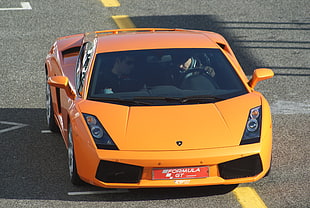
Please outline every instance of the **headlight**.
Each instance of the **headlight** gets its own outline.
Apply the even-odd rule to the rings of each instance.
[[[249,113],[249,115],[244,132],[240,145],[246,144],[257,143],[260,141],[261,123],[261,106],[257,106],[259,107],[252,108]]]
[[[95,142],[98,149],[105,149],[114,150],[118,150],[117,146],[115,144],[111,138],[103,127],[99,121],[95,116],[87,114],[83,114],[84,117],[89,129],[92,136]]]

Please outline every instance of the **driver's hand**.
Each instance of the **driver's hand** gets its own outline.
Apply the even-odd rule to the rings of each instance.
[[[189,68],[191,64],[192,60],[190,57],[188,60],[187,58],[187,61],[179,66],[179,67],[181,70],[182,71],[187,71]]]
[[[209,66],[206,66],[204,69],[206,73],[212,77],[216,76],[215,75],[215,72],[213,68]]]

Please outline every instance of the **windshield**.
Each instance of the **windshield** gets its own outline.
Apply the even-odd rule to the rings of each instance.
[[[247,93],[246,89],[229,62],[219,49],[200,49],[183,48],[179,49],[161,49],[149,50],[127,51],[97,54],[92,75],[91,82],[88,95],[88,99],[125,105],[158,105],[181,104],[187,104],[213,102],[241,95]]]

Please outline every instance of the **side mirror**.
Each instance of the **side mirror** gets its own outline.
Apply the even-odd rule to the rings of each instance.
[[[64,89],[68,97],[72,99],[73,101],[76,97],[76,94],[70,85],[68,78],[64,76],[52,76],[54,77],[49,77],[48,82],[49,85],[52,86],[59,88]]]
[[[248,83],[251,88],[254,88],[259,81],[265,80],[273,77],[274,76],[274,72],[270,69],[264,68],[259,68],[255,70],[254,71],[252,77],[252,79],[248,82],[250,83]]]

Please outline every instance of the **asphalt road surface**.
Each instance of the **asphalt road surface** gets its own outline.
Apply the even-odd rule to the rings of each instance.
[[[20,0],[0,0],[0,157],[0,207],[154,207],[158,208],[169,207],[243,207],[233,191],[234,186],[220,187],[205,187],[169,189],[107,190],[89,186],[75,187],[69,183],[66,150],[60,135],[48,133],[45,121],[45,88],[44,59],[51,45],[57,37],[91,31],[118,28],[111,15],[128,15],[136,27],[167,27],[209,30],[221,33],[228,39],[247,75],[251,76],[254,69],[260,67],[268,67],[274,70],[275,78],[259,83],[256,89],[264,94],[271,104],[273,116],[273,133],[274,139],[272,169],[270,175],[255,183],[242,184],[237,187],[249,187],[254,189],[266,207],[310,207],[309,167],[310,133],[310,97],[310,0],[256,1],[242,0],[238,1],[222,0],[168,0],[147,1],[143,0],[120,0],[120,7],[105,7],[100,0],[30,0],[22,5]],[[93,190],[95,194],[85,195]]]

